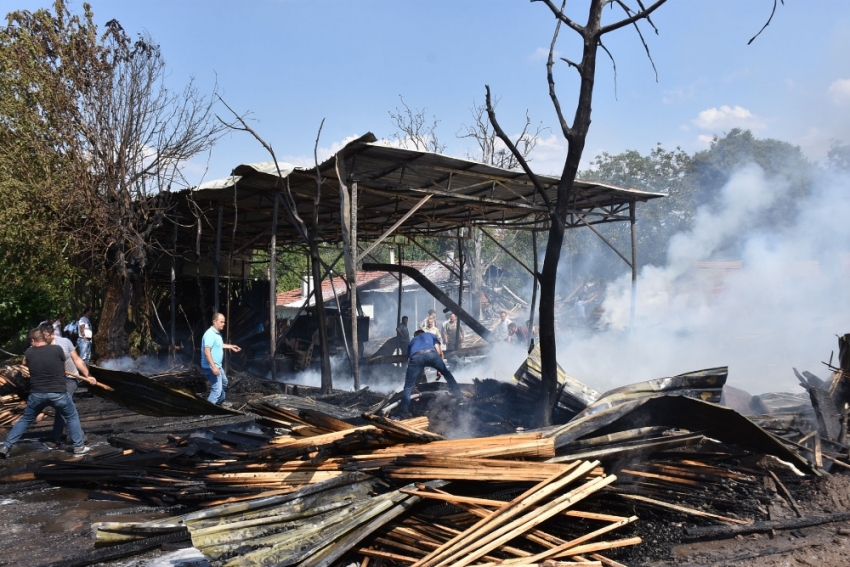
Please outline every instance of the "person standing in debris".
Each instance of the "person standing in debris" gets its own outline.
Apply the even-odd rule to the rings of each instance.
[[[399,409],[399,419],[405,419],[409,417],[410,400],[416,380],[426,367],[433,368],[444,376],[454,396],[460,397],[461,391],[457,381],[445,365],[439,336],[418,329],[408,347],[408,366],[406,371],[405,382]]]
[[[529,342],[528,327],[521,327],[512,322],[508,325],[509,333],[509,342],[515,343],[524,346],[528,346]]]
[[[508,341],[510,337],[509,326],[512,322],[509,318],[508,320],[507,312],[503,310],[500,314],[500,321],[493,331],[493,335],[497,340],[504,341]]]
[[[36,328],[30,331],[27,338],[31,345],[25,352],[24,363],[29,369],[31,389],[23,416],[14,425],[0,449],[0,457],[7,458],[12,448],[45,407],[50,406],[58,413],[62,414],[67,423],[74,448],[73,452],[75,456],[82,456],[90,450],[85,444],[78,413],[72,398],[66,390],[65,379],[64,352],[60,346],[47,343],[40,329]]]
[[[80,357],[87,367],[90,363],[92,348],[93,329],[90,319],[93,314],[92,307],[87,307],[78,321],[78,335],[77,346]]]
[[[88,369],[77,353],[71,341],[56,334],[54,326],[50,325],[43,325],[39,327],[46,343],[56,345],[62,348],[65,358],[64,362],[66,391],[72,398],[78,386],[78,379],[71,375],[78,374],[90,384],[97,384],[96,380],[89,375]],[[52,449],[58,448],[62,441],[64,430],[67,424],[66,420],[60,412],[55,412],[53,428],[50,440],[44,444]]]
[[[436,319],[435,314],[426,319],[424,328],[420,330],[433,335],[439,340],[441,335],[440,330],[436,323]]]
[[[434,309],[430,309],[425,319],[423,319],[419,326],[420,329],[424,331],[430,326],[429,321],[436,327],[436,312]]]
[[[459,322],[455,313],[451,313],[448,321],[443,326],[443,341],[446,346],[446,351],[450,351],[455,350],[461,347],[465,338],[462,324]]]
[[[400,324],[396,327],[397,337],[397,347],[402,354],[406,354],[410,339],[408,324],[408,316],[402,316]]]
[[[223,368],[223,350],[227,349],[238,353],[242,349],[236,345],[227,344],[223,342],[221,332],[225,325],[225,318],[223,314],[217,312],[212,319],[212,325],[204,334],[202,340],[202,347],[201,366],[212,387],[207,401],[221,406],[225,399],[228,381]]]

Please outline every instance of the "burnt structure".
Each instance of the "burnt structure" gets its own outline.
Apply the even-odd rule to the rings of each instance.
[[[428,152],[400,149],[378,144],[370,133],[352,142],[316,168],[298,168],[286,163],[267,162],[237,166],[232,176],[174,194],[173,225],[162,227],[158,240],[169,253],[159,262],[160,273],[170,273],[170,344],[175,346],[179,296],[182,310],[192,303],[194,317],[206,321],[214,310],[223,312],[229,320],[227,341],[248,340],[258,349],[263,341],[273,361],[282,342],[275,315],[275,257],[282,251],[306,252],[316,245],[342,247],[335,261],[313,267],[313,274],[345,281],[347,301],[341,307],[355,384],[359,388],[360,330],[349,313],[363,314],[357,305],[358,265],[381,262],[372,255],[378,245],[418,244],[420,237],[443,237],[458,241],[459,291],[464,285],[462,240],[472,228],[494,228],[533,231],[548,230],[549,214],[527,174]],[[586,227],[601,237],[632,268],[633,302],[637,270],[635,235],[636,204],[664,195],[598,183],[577,181],[566,222],[568,228]],[[622,253],[596,229],[597,224],[626,221],[632,226],[631,253]],[[253,281],[250,276],[251,256],[258,250],[267,251],[268,281]],[[558,177],[538,176],[539,181],[554,200]],[[464,321],[463,300],[461,293],[451,309]],[[527,267],[509,250],[504,250],[537,280],[536,267]],[[240,313],[253,312],[252,323],[241,323]],[[321,294],[314,294],[318,313],[323,309]],[[245,297],[254,302],[246,306]]]

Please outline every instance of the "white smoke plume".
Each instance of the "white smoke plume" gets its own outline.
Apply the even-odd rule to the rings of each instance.
[[[792,366],[827,378],[829,370],[822,364],[837,347],[836,335],[850,332],[848,279],[850,270],[850,180],[847,176],[820,177],[811,195],[799,203],[795,219],[779,219],[769,228],[753,229],[753,218],[789,196],[787,184],[780,179],[767,178],[759,167],[751,165],[735,172],[722,190],[716,205],[699,209],[692,230],[676,235],[671,241],[665,266],[645,266],[638,275],[635,328],[629,331],[631,282],[627,273],[608,286],[604,303],[603,332],[564,340],[557,355],[566,372],[601,391],[624,384],[716,366],[729,366],[728,384],[754,393],[800,390]],[[741,268],[723,271],[699,270],[696,262],[729,261],[741,261]]]

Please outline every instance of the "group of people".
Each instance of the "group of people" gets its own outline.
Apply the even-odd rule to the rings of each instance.
[[[30,373],[30,391],[23,416],[16,422],[0,448],[0,457],[6,458],[24,433],[46,407],[53,407],[55,412],[53,428],[49,439],[43,443],[51,449],[59,448],[62,442],[65,428],[67,427],[76,457],[88,453],[78,413],[72,398],[80,379],[95,385],[97,381],[89,374],[87,362],[75,349],[71,341],[59,333],[52,322],[45,322],[29,331],[27,338],[29,346],[24,355],[24,362]],[[91,351],[89,347],[87,352],[89,357]]]
[[[85,441],[78,412],[72,398],[81,380],[96,386],[97,380],[90,375],[88,367],[91,354],[92,327],[90,319],[93,311],[88,307],[77,323],[76,329],[79,335],[76,348],[70,339],[62,336],[63,330],[61,316],[55,321],[45,321],[28,333],[27,338],[28,347],[25,352],[23,362],[30,374],[30,392],[24,414],[14,425],[0,448],[0,458],[7,458],[14,446],[37,417],[47,406],[53,407],[55,412],[54,424],[50,437],[42,443],[50,449],[61,447],[66,427],[69,434],[75,456],[82,456],[90,450]],[[208,401],[218,405],[223,405],[228,382],[223,367],[223,350],[239,352],[241,347],[223,342],[221,332],[225,325],[225,316],[217,312],[213,317],[211,326],[203,336],[201,366],[211,385]]]
[[[531,337],[529,331],[531,325],[531,321],[527,320],[524,326],[519,326],[508,318],[508,313],[503,310],[500,314],[500,321],[492,333],[496,340],[518,344],[526,347],[530,347],[530,341]]]

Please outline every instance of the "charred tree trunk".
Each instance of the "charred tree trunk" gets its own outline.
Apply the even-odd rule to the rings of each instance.
[[[128,338],[126,328],[128,309],[132,299],[133,291],[132,282],[123,274],[118,274],[116,269],[108,270],[108,278],[103,305],[96,334],[93,339],[94,354],[98,362],[126,355],[129,351]]]
[[[330,360],[330,354],[328,351],[328,335],[327,320],[322,291],[322,283],[321,260],[317,243],[315,237],[310,238],[311,269],[314,285],[316,316],[318,321],[320,340],[322,346],[321,353],[321,392],[324,394],[329,394],[333,392],[332,372]]]

